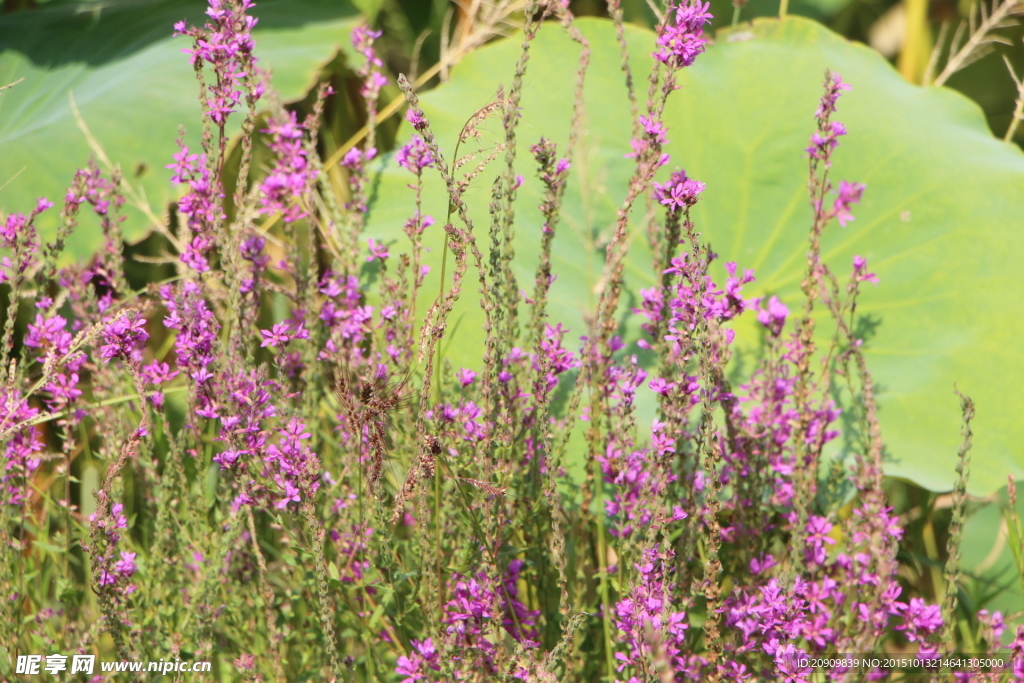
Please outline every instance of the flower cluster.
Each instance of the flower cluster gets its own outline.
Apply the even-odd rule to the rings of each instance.
[[[626,651],[614,653],[620,673],[628,666],[643,670],[656,651],[663,655],[673,671],[692,678],[700,670],[695,668],[696,660],[689,655],[685,639],[689,627],[686,612],[672,609],[673,589],[670,577],[673,552],[655,547],[644,550],[642,561],[636,565],[637,581],[615,606],[615,625],[619,632],[618,636]],[[642,680],[633,676],[627,683]]]
[[[213,123],[223,128],[230,114],[236,111],[241,104],[242,86],[248,90],[247,101],[253,107],[265,91],[263,75],[255,66],[254,43],[251,33],[258,20],[246,13],[255,5],[251,0],[210,0],[207,13],[209,20],[204,27],[188,27],[184,21],[175,24],[175,35],[190,35],[194,40],[193,49],[183,51],[190,55],[193,66],[209,65],[214,73],[215,81],[210,87],[206,97],[206,113]]]
[[[320,462],[316,455],[305,442],[311,438],[304,422],[297,418],[291,418],[287,424],[277,429],[278,441],[267,447],[265,461],[275,468],[271,476],[278,486],[282,496],[275,505],[279,509],[284,509],[291,503],[300,503],[304,499],[309,500],[319,488]]]
[[[145,330],[146,320],[137,312],[130,317],[126,315],[120,316],[106,326],[102,333],[104,344],[99,350],[100,357],[108,361],[114,358],[119,358],[138,364],[142,358],[139,345],[149,339],[149,333]]]
[[[164,319],[164,327],[178,331],[174,342],[178,365],[195,383],[197,390],[196,414],[204,417],[215,418],[217,412],[213,409],[212,388],[209,384],[214,376],[216,357],[214,353],[220,326],[207,303],[198,284],[192,281],[187,281],[178,288],[165,284],[160,290],[160,295],[168,314]]]
[[[666,9],[664,22],[660,29],[657,41],[659,48],[654,54],[654,58],[673,69],[679,69],[691,65],[699,54],[703,53],[707,41],[704,37],[704,26],[711,22],[712,17],[709,11],[710,5],[697,0],[692,3],[677,4],[673,2]]]
[[[371,108],[371,117],[375,112],[375,104],[381,90],[388,82],[380,70],[383,64],[374,47],[374,42],[383,35],[381,31],[373,31],[367,26],[360,25],[353,29],[351,37],[352,44],[356,51],[362,55],[365,61],[357,72],[362,80],[361,93]]]
[[[31,478],[41,464],[41,456],[45,446],[38,427],[32,425],[20,426],[39,415],[39,409],[30,406],[27,400],[10,390],[0,388],[0,425],[5,430],[15,430],[5,440],[4,464],[0,476],[0,489],[3,493],[3,504],[19,508],[25,504]]]
[[[657,201],[671,210],[681,211],[691,207],[699,200],[701,192],[705,189],[704,183],[689,178],[684,170],[680,170],[673,173],[669,182],[663,184],[655,183],[654,197]]]
[[[58,243],[42,250],[32,222],[50,203],[0,220],[9,320],[0,349],[0,640],[21,650],[44,643],[91,651],[109,639],[123,660],[139,654],[233,663],[244,677],[484,682],[499,680],[674,681],[849,680],[842,666],[814,673],[802,659],[890,647],[925,655],[947,647],[952,624],[916,588],[896,555],[904,531],[882,488],[882,450],[870,376],[851,326],[860,284],[879,281],[862,256],[854,256],[845,291],[820,258],[820,233],[832,221],[849,226],[865,186],[828,182],[828,168],[846,128],[831,119],[844,83],[829,73],[808,155],[814,220],[801,313],[779,295],[749,296],[755,273],[717,259],[689,215],[706,188],[681,169],[668,174],[668,130],[662,115],[676,75],[704,50],[708,4],[668,2],[647,104],[630,132],[635,163],[585,329],[571,331],[549,311],[555,233],[569,218],[564,200],[573,173],[587,164],[574,133],[562,149],[544,137],[531,147],[534,181],[525,180],[513,156],[522,71],[509,92],[472,119],[466,137],[484,117],[504,109],[507,161],[492,194],[489,249],[472,223],[475,195],[462,193],[492,160],[445,163],[444,151],[407,82],[409,140],[392,159],[412,176],[403,238],[366,229],[374,139],[347,150],[330,183],[315,156],[323,96],[304,120],[276,105],[267,118],[269,164],[254,158],[255,117],[246,120],[233,201],[225,198],[226,122],[247,92],[250,116],[263,89],[252,51],[250,0],[210,0],[206,27],[176,29],[194,38],[193,65],[216,76],[203,92],[207,131],[200,154],[181,146],[171,169],[185,193],[164,236],[182,255],[166,282],[129,294],[120,241],[121,182],[92,165],[76,174],[62,213],[63,231],[89,206],[105,229],[104,251],[91,261],[57,272]],[[429,174],[445,175],[445,253],[440,296],[424,293]],[[450,350],[463,341],[456,305],[465,283],[478,276],[484,339],[481,366],[461,367]],[[632,222],[643,203],[653,278],[634,301],[624,279]],[[374,43],[382,34],[363,26],[352,33],[371,121],[385,80]],[[515,253],[517,218],[540,212],[539,258],[527,293]],[[1007,624],[999,612],[966,619],[955,617],[982,650],[997,651]],[[842,459],[823,473],[823,447],[838,438],[839,404],[869,444],[847,433]],[[30,578],[52,576],[69,561],[89,574],[23,595]],[[815,301],[823,301],[837,324],[832,347],[816,349],[817,331]],[[759,354],[739,354],[735,335],[743,324],[758,330]],[[1024,627],[1011,644],[1016,677],[1024,681]],[[546,6],[577,39],[566,1]],[[339,175],[348,181],[348,204],[329,194]],[[524,187],[538,200],[524,212],[514,203]],[[279,213],[285,220],[256,227],[252,217]],[[528,16],[526,42],[546,23]]]
[[[39,240],[34,224],[36,217],[53,206],[46,198],[39,198],[34,209],[27,217],[20,213],[13,213],[0,222],[0,246],[14,252],[14,262],[7,255],[0,259],[0,283],[8,281],[13,278],[20,279],[38,264]]]
[[[83,550],[91,551],[97,575],[97,585],[104,596],[119,604],[138,590],[138,586],[130,581],[137,571],[136,559],[137,553],[117,549],[122,537],[121,532],[129,527],[122,503],[110,503],[102,490],[99,494],[99,510],[88,517],[93,530],[93,543],[96,547],[83,543]]]
[[[398,163],[409,171],[418,175],[422,173],[424,169],[433,167],[434,160],[428,148],[420,136],[414,135],[411,140],[398,151],[395,158]]]
[[[494,639],[499,626],[516,641],[527,647],[536,647],[537,634],[534,626],[539,612],[528,610],[519,599],[518,584],[520,571],[523,565],[522,560],[513,560],[501,577],[500,586],[495,586],[484,570],[473,576],[455,575],[451,599],[446,603],[441,621],[446,625],[457,680],[472,678],[469,671],[474,670],[494,675],[498,674],[494,658],[496,650]]]
[[[264,214],[282,212],[285,222],[293,222],[308,216],[311,189],[315,179],[315,173],[308,161],[303,142],[303,126],[296,122],[296,112],[292,111],[271,122],[269,127],[262,132],[269,134],[268,145],[277,157],[274,166],[260,185],[261,209]]]
[[[214,232],[218,223],[226,218],[222,206],[224,196],[219,183],[212,178],[210,168],[205,154],[189,154],[188,148],[179,140],[179,151],[174,157],[176,163],[166,166],[174,171],[172,178],[172,183],[188,185],[188,191],[178,201],[178,210],[193,235],[181,257],[181,261],[200,274],[211,269],[207,257],[215,243]]]

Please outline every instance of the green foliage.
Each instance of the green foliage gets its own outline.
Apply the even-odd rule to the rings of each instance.
[[[177,198],[164,165],[171,162],[180,125],[186,125],[186,145],[198,149],[201,132],[197,81],[182,50],[191,49],[190,39],[172,37],[172,26],[177,20],[201,21],[206,4],[200,1],[144,0],[57,6],[3,17],[0,30],[0,86],[25,79],[0,95],[0,205],[7,211],[21,210],[24,203],[42,195],[59,202],[74,174],[93,153],[74,116],[69,96],[73,95],[84,122],[112,162],[120,165],[127,180],[142,192],[158,220],[167,205]],[[349,52],[348,33],[360,19],[356,9],[346,0],[264,0],[253,11],[260,21],[254,33],[261,67],[273,71],[273,86],[285,102],[302,98],[313,85],[322,66],[342,47]],[[74,234],[68,244],[69,253],[85,259],[97,251],[103,239],[99,232],[82,229]],[[152,228],[152,219],[136,209],[127,209],[126,239],[140,239]],[[55,218],[40,223],[45,235],[54,228]]]
[[[858,322],[876,382],[890,475],[905,477],[934,490],[952,489],[959,433],[955,384],[978,403],[970,492],[987,494],[1005,482],[1006,473],[1024,471],[1016,445],[1024,434],[1018,397],[1024,364],[1015,351],[1024,323],[1007,313],[1024,300],[1024,284],[1015,273],[1024,253],[1019,217],[1024,214],[1024,155],[992,137],[977,106],[949,90],[909,86],[879,55],[805,19],[761,20],[725,33],[681,79],[681,91],[666,111],[673,161],[708,187],[693,217],[722,259],[757,271],[752,290],[796,303],[811,211],[806,198],[806,161],[797,150],[807,146],[821,73],[827,66],[853,85],[839,112],[849,131],[833,177],[868,184],[854,223],[825,234],[822,255],[843,280],[854,255],[863,255],[882,281],[862,294]],[[593,56],[587,79],[585,133],[565,201],[565,226],[555,239],[552,262],[559,277],[552,290],[552,317],[572,321],[573,334],[585,331],[581,312],[590,309],[607,239],[629,175],[629,106],[611,24],[581,19],[579,26],[592,42]],[[556,31],[539,35],[523,95],[519,158],[542,135],[562,143],[567,138],[577,46]],[[466,118],[509,82],[517,41],[511,40],[477,51],[455,70],[451,82],[422,97],[441,143],[450,149]],[[372,198],[369,233],[377,238],[398,239],[410,199],[407,176],[393,161],[384,160]],[[540,232],[539,183],[526,180],[517,210],[515,247],[519,282],[531,281]],[[474,350],[482,339],[480,308],[467,296],[454,312],[459,342],[447,351],[455,366],[479,363]],[[642,230],[637,226],[627,265],[627,286],[638,306],[637,290],[655,284]],[[646,74],[654,35],[631,28],[627,32],[634,74]],[[466,196],[483,226],[490,176],[486,172]],[[424,211],[441,219],[446,211],[439,181],[429,177]],[[753,355],[759,333],[752,324],[738,331],[744,347]],[[434,240],[430,263],[438,273],[442,242]],[[499,140],[497,129],[490,141],[485,134],[478,157]],[[751,366],[740,358],[737,371]]]

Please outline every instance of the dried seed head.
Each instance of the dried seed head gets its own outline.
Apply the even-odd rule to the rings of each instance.
[[[358,377],[344,371],[337,373],[332,383],[347,420],[355,433],[360,434],[369,449],[370,465],[368,483],[371,493],[382,477],[384,463],[390,446],[388,434],[392,427],[391,415],[408,400],[410,394],[406,391],[408,376],[395,380],[385,364],[379,364],[371,377]]]

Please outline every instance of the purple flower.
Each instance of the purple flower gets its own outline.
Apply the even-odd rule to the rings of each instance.
[[[317,173],[308,162],[306,150],[303,145],[303,126],[296,122],[296,113],[292,111],[282,118],[272,121],[269,128],[262,132],[270,134],[270,138],[267,144],[277,157],[276,163],[260,186],[262,213],[267,214],[277,212],[282,212],[285,222],[294,222],[309,215],[308,208],[310,201],[309,196]]]
[[[125,577],[130,577],[137,571],[137,567],[135,561],[137,554],[123,551],[120,552],[121,559],[115,565],[116,571]]]
[[[775,651],[775,662],[782,680],[786,683],[811,683],[814,669],[801,665],[800,660],[807,659],[807,653],[797,648],[790,642]]]
[[[44,356],[52,355],[63,356],[69,352],[73,338],[71,334],[66,331],[67,320],[58,315],[48,318],[38,313],[35,322],[28,325],[24,341],[25,346],[38,348],[44,351]],[[40,363],[45,359],[41,356]]]
[[[835,200],[832,213],[838,220],[841,227],[845,227],[848,222],[855,219],[849,211],[850,205],[859,203],[866,185],[858,183],[850,183],[841,180],[839,188],[838,195]]]
[[[149,334],[145,331],[146,320],[136,311],[130,319],[128,315],[122,315],[105,327],[102,334],[105,343],[99,350],[100,357],[108,361],[113,358],[118,357],[137,362],[141,360],[141,353],[138,348],[138,344],[149,338]]]
[[[773,336],[778,336],[781,332],[789,312],[788,308],[780,302],[778,298],[773,295],[769,300],[767,308],[758,311],[758,320],[763,326],[767,327]]]
[[[13,275],[20,276],[36,266],[38,262],[39,240],[34,223],[35,218],[40,214],[54,205],[45,198],[39,198],[35,208],[28,217],[20,213],[14,213],[7,216],[5,221],[0,224],[0,245],[14,251],[16,260],[12,261],[5,257],[2,262],[3,268],[0,274],[0,282],[6,281]]]
[[[867,272],[867,263],[865,259],[859,255],[855,255],[853,259],[854,275],[857,282],[861,282],[865,281],[877,284],[879,281],[878,277],[873,273]]]
[[[410,107],[406,113],[405,118],[416,130],[421,132],[425,130],[427,126],[427,122],[422,113]]]
[[[283,346],[294,339],[309,339],[309,334],[301,323],[294,325],[288,321],[274,324],[271,330],[260,330],[263,340],[260,347],[272,347]]]
[[[654,120],[642,115],[639,118],[641,124],[648,136],[658,145],[663,145],[668,142],[666,134],[666,130],[662,122]]]
[[[142,376],[151,384],[157,385],[171,380],[179,374],[178,370],[172,371],[168,363],[154,360],[153,362],[140,368]]]
[[[1010,646],[1011,650],[1012,668],[1014,680],[1020,681],[1024,681],[1024,625],[1017,627],[1015,637]]]
[[[434,160],[432,155],[425,143],[419,135],[414,135],[411,140],[398,151],[396,155],[396,160],[402,167],[415,174],[419,175],[426,168],[434,166]]]
[[[833,72],[828,75],[825,87],[825,92],[821,99],[820,105],[815,115],[818,120],[826,120],[836,109],[836,105],[838,98],[842,91],[851,91],[851,85],[842,82],[841,75]]]
[[[376,115],[376,103],[380,90],[388,81],[380,72],[383,63],[374,49],[374,42],[382,35],[381,31],[370,30],[368,26],[360,25],[353,29],[351,36],[351,42],[356,51],[363,55],[365,61],[358,71],[359,76],[363,79],[361,94],[366,102],[371,119]]]
[[[663,184],[655,183],[654,195],[657,201],[671,210],[683,210],[693,206],[698,200],[702,191],[705,187],[704,183],[688,178],[685,171],[681,170],[673,173],[669,182]]]
[[[905,620],[904,624],[895,629],[903,631],[908,640],[912,642],[923,640],[926,636],[939,630],[943,624],[940,605],[929,605],[921,598],[912,598],[908,604],[896,603],[904,614]]]
[[[827,519],[813,514],[809,519],[806,527],[807,535],[806,544],[804,551],[807,562],[813,565],[820,565],[824,563],[827,555],[824,545],[833,545],[837,542],[827,535],[831,532],[833,526]]]
[[[383,244],[375,242],[374,238],[369,238],[368,242],[370,254],[365,261],[370,262],[377,258],[382,261],[388,258],[389,254],[387,246]]]
[[[703,53],[707,41],[704,37],[703,27],[710,22],[712,16],[709,12],[710,4],[697,1],[692,4],[684,4],[676,6],[671,2],[666,9],[665,20],[657,40],[659,48],[654,54],[654,58],[673,69],[679,69],[691,65],[699,54]]]
[[[685,636],[689,626],[685,612],[672,609],[671,575],[672,569],[672,551],[662,553],[657,546],[643,550],[642,561],[634,566],[638,575],[636,582],[615,606],[615,625],[619,632],[619,641],[626,645],[627,652],[615,652],[615,659],[620,662],[618,671],[623,671],[628,665],[646,671],[654,652],[653,643],[659,643],[664,655],[678,671],[687,669]]]
[[[214,352],[220,327],[202,295],[199,285],[192,281],[187,281],[178,289],[166,284],[160,290],[160,295],[168,314],[163,320],[166,328],[178,331],[175,340],[177,364],[197,385],[204,385],[213,378]],[[209,393],[201,390],[197,395],[197,414],[207,416],[216,415]]]
[[[805,150],[811,158],[828,164],[831,154],[838,145],[838,138],[848,133],[845,127],[840,121],[831,121],[829,122],[822,122],[819,131],[812,134],[811,141],[811,145]]]
[[[396,673],[407,677],[399,683],[414,683],[421,680],[426,680],[428,676],[426,670],[440,671],[439,655],[431,639],[427,637],[424,641],[410,640],[413,650],[411,657],[401,656],[397,660]]]
[[[374,41],[382,36],[382,31],[373,31],[367,26],[363,25],[359,25],[352,30],[351,37],[351,42],[354,48],[363,55],[366,60],[366,67],[380,67],[384,64],[377,55],[373,47]]]
[[[201,28],[189,27],[182,21],[174,25],[176,35],[188,35],[194,39],[193,49],[182,51],[191,55],[192,66],[209,65],[215,74],[207,95],[207,114],[212,122],[219,126],[224,126],[229,115],[238,109],[241,102],[243,86],[248,90],[247,101],[253,106],[265,91],[264,75],[258,71],[253,53],[254,45],[251,32],[258,20],[245,13],[255,5],[249,0],[210,0],[206,14],[211,19]]]
[[[189,190],[178,202],[178,209],[181,215],[185,217],[187,226],[195,234],[181,257],[181,261],[198,272],[207,272],[210,268],[206,255],[214,245],[213,233],[216,225],[226,217],[218,205],[224,195],[217,180],[211,178],[205,155],[190,155],[186,146],[179,140],[180,152],[174,156],[176,163],[167,166],[175,171],[171,181],[177,184],[188,184]]]
[[[312,495],[319,487],[320,464],[316,454],[303,442],[311,438],[304,422],[297,418],[291,418],[286,426],[277,429],[278,443],[269,445],[266,450],[267,455],[262,460],[277,467],[272,477],[284,495],[275,505],[278,509],[286,509],[291,502],[301,502],[304,496]]]

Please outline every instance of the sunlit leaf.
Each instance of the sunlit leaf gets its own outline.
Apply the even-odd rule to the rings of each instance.
[[[951,90],[910,86],[877,54],[805,19],[761,20],[725,33],[686,71],[666,113],[673,162],[708,186],[692,217],[722,258],[756,270],[758,280],[747,288],[747,294],[777,295],[793,309],[798,308],[811,215],[806,193],[807,162],[804,156],[826,67],[839,72],[854,89],[840,100],[838,117],[850,130],[836,155],[833,178],[867,183],[867,191],[849,227],[830,226],[823,240],[823,256],[842,281],[849,275],[853,255],[863,255],[882,282],[863,291],[859,307],[869,364],[874,373],[889,472],[934,489],[952,489],[961,421],[954,384],[977,403],[970,491],[985,494],[1004,484],[1007,472],[1024,472],[1024,420],[1020,420],[1024,361],[1017,350],[1024,335],[1024,320],[1014,313],[1024,305],[1024,282],[1017,273],[1024,254],[1024,154],[990,135],[979,107]],[[583,335],[603,262],[603,247],[631,174],[629,109],[612,24],[588,19],[579,23],[594,50],[586,87],[587,119],[554,249],[551,317]],[[539,181],[533,181],[528,147],[544,135],[563,146],[568,136],[577,48],[554,24],[544,27],[532,49],[522,105],[517,171],[527,177],[516,213],[516,274],[522,287],[531,289],[540,233]],[[499,84],[509,87],[519,43],[515,38],[478,51],[455,69],[451,82],[424,96],[423,103],[440,141],[449,154],[466,117],[492,99]],[[372,199],[369,234],[404,244],[401,226],[413,209],[410,175],[385,158]],[[444,353],[455,365],[480,366],[481,319],[473,277],[468,279]],[[642,234],[636,234],[627,265],[627,305],[637,305],[639,288],[655,284]],[[503,170],[496,164],[485,171],[468,194],[478,240],[486,245],[490,181]],[[654,40],[651,32],[627,29],[636,81],[644,84]],[[741,353],[733,371],[748,371],[760,334],[752,320],[738,328]],[[436,173],[429,180],[424,209],[442,223],[448,205]],[[428,237],[433,278],[437,276],[442,249],[438,229]],[[498,121],[484,127],[484,147],[504,139]],[[437,292],[437,279],[427,281],[428,300]]]
[[[0,86],[25,79],[0,95],[0,206],[7,212],[30,210],[39,195],[60,203],[76,169],[85,165],[92,152],[73,115],[69,98],[72,94],[86,125],[112,161],[120,165],[125,177],[144,192],[157,217],[162,217],[166,204],[177,196],[165,165],[172,162],[180,125],[186,128],[186,144],[196,150],[202,133],[197,80],[184,50],[192,47],[189,37],[172,37],[173,23],[187,18],[191,24],[203,24],[206,2],[191,0],[121,0],[112,2],[56,6],[4,17],[0,27]],[[252,13],[260,19],[254,33],[260,65],[273,71],[273,85],[284,102],[301,98],[313,84],[319,67],[348,45],[349,32],[359,18],[356,9],[346,0],[268,0],[258,3]],[[92,254],[101,242],[97,229],[85,220],[69,241],[69,251],[81,259]],[[129,210],[125,227],[127,239],[139,238],[151,227],[140,212]],[[43,228],[51,231],[56,222],[56,209],[40,217]]]

